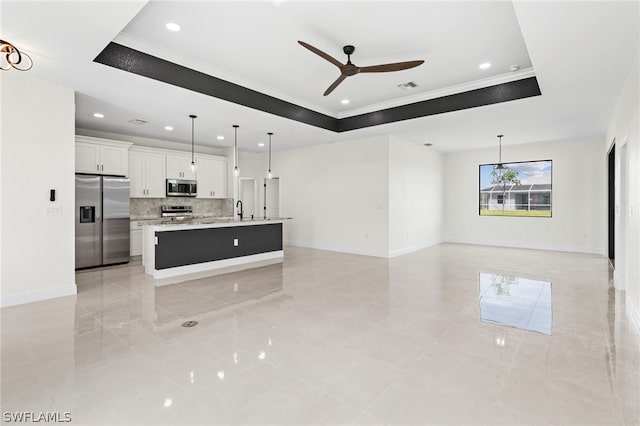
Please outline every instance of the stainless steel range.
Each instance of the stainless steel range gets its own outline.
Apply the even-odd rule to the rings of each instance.
[[[169,205],[161,206],[161,216],[164,220],[169,221],[187,221],[193,219],[193,215],[192,206],[188,205],[179,205],[173,206]]]

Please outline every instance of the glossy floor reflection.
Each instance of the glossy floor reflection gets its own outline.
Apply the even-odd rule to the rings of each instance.
[[[640,423],[640,359],[638,338],[627,321],[623,293],[611,288],[606,258],[590,255],[446,244],[389,260],[287,246],[284,263],[156,288],[139,264],[77,273],[78,296],[2,309],[2,412],[70,412],[74,424],[139,424],[402,425],[438,424],[483,425],[589,424],[616,425]],[[477,279],[481,273],[523,277],[553,283],[553,335],[505,327],[481,321]],[[188,319],[200,321],[193,329],[179,326]]]
[[[497,274],[480,273],[478,278],[479,284],[479,297],[480,317],[481,321],[551,335],[552,327],[552,306],[551,283],[519,277]]]

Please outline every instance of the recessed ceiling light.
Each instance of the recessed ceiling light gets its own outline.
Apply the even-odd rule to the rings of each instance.
[[[170,22],[166,24],[166,28],[171,31],[176,32],[180,31],[181,27],[177,24],[172,22]]]
[[[219,135],[218,137],[217,135],[217,140],[224,140],[225,137],[221,135]]]
[[[479,65],[480,70],[481,69],[487,69],[491,67],[491,63],[490,62],[486,62]]]
[[[259,147],[264,147],[265,145],[265,143],[261,143],[263,142],[259,143],[258,144]]]
[[[509,69],[509,71],[513,72],[518,71],[520,67],[518,66],[520,65],[512,65]]]
[[[167,131],[172,131],[175,129],[171,126],[166,126],[163,128]]]
[[[434,144],[431,143],[424,143],[424,146],[430,147]]]
[[[104,114],[100,113],[95,113],[92,115],[96,118],[104,118]]]
[[[350,103],[351,102],[347,99],[342,99],[341,102],[341,104],[345,105]]]

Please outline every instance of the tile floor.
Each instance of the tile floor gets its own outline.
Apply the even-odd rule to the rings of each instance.
[[[446,244],[389,260],[287,246],[284,263],[156,288],[139,264],[77,273],[78,296],[2,309],[2,421],[7,422],[7,412],[69,412],[74,424],[133,424],[398,425],[449,424],[472,425],[631,425],[640,423],[640,361],[638,336],[630,329],[624,306],[624,294],[611,288],[606,258],[590,255]],[[550,335],[480,321],[479,273],[495,274],[551,282],[552,324]],[[200,321],[194,328],[180,327],[186,319]]]

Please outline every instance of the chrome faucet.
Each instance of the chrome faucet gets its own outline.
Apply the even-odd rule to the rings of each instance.
[[[236,207],[237,209],[239,205],[239,209],[237,214],[240,218],[241,221],[243,218],[243,210],[242,201],[240,200],[238,200],[236,204]]]

